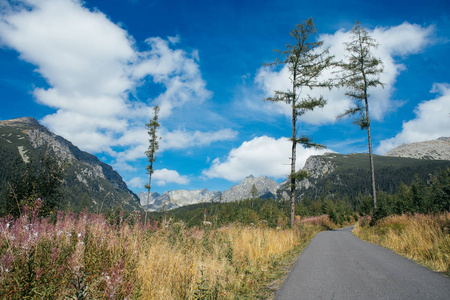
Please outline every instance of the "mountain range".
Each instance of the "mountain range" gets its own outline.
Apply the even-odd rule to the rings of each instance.
[[[368,154],[354,153],[346,155],[334,153],[327,153],[323,155],[313,156],[308,158],[303,168],[309,174],[308,178],[297,184],[297,194],[299,199],[306,196],[311,198],[343,195],[347,195],[351,198],[371,191]],[[410,184],[416,176],[425,180],[438,169],[450,167],[450,138],[444,137],[433,141],[401,145],[383,156],[375,155],[374,160],[376,171],[377,190],[394,193],[402,184]],[[190,191],[182,190],[174,190],[160,194],[152,193],[149,210],[158,212],[161,208],[170,209],[196,203],[222,201],[227,202],[250,198],[252,186],[256,186],[258,198],[288,199],[289,191],[287,181],[280,183],[266,177],[254,177],[250,175],[240,183],[221,193],[217,191],[212,192],[207,189]],[[139,195],[142,205],[145,206],[147,193],[142,191]]]
[[[20,118],[0,122],[0,194],[7,181],[14,177],[14,164],[18,161],[24,165],[49,153],[66,165],[64,176],[62,208],[77,210],[87,209],[93,212],[119,208],[131,211],[145,209],[147,202],[147,192],[142,192],[137,195],[130,190],[120,175],[110,166],[102,162],[95,156],[81,150],[65,139],[51,132],[32,118]],[[327,153],[323,155],[309,157],[303,168],[309,174],[308,178],[297,184],[298,196],[311,198],[344,195],[351,197],[370,192],[370,181],[368,155],[359,153],[347,154]],[[377,189],[390,193],[395,192],[402,183],[408,184],[417,176],[425,180],[438,169],[450,167],[450,137],[443,137],[436,140],[402,145],[390,151],[384,156],[374,156],[374,162],[376,173]],[[173,190],[159,194],[152,191],[147,209],[151,211],[168,210],[192,204],[207,202],[226,202],[237,201],[255,196],[261,198],[273,198],[277,199],[288,198],[288,182],[278,183],[272,179],[265,177],[255,177],[250,175],[240,183],[223,192],[205,189],[189,190]]]
[[[0,194],[5,188],[5,184],[14,178],[21,175],[19,169],[14,166],[18,164],[28,164],[32,161],[38,161],[46,155],[52,155],[60,164],[64,165],[64,179],[62,187],[63,197],[60,208],[78,211],[85,209],[95,212],[105,211],[107,209],[121,209],[130,211],[142,210],[137,195],[130,190],[120,175],[110,166],[102,162],[95,156],[81,150],[70,142],[48,130],[45,126],[40,125],[36,119],[23,117],[11,120],[0,121]]]
[[[275,181],[267,177],[255,177],[250,175],[240,183],[223,192],[217,191],[210,191],[207,189],[185,190],[173,190],[165,192],[161,195],[152,191],[148,207],[148,211],[158,211],[164,209],[172,209],[187,205],[206,202],[229,202],[242,200],[252,197],[252,186],[256,188],[255,193],[256,197],[264,198],[275,197],[279,184]],[[137,195],[139,196],[141,205],[145,207],[147,202],[147,192],[141,192]]]

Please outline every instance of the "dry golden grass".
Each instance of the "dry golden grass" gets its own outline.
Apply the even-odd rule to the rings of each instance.
[[[411,215],[389,216],[378,221],[375,226],[371,227],[360,221],[355,227],[353,233],[357,236],[367,241],[375,243],[390,249],[430,268],[435,271],[450,275],[450,236],[449,232],[450,226],[450,212],[437,215],[423,215],[419,214]]]
[[[233,225],[215,230],[187,229],[181,224],[174,224],[178,229],[171,228],[159,231],[150,237],[143,245],[139,255],[138,272],[142,284],[141,289],[142,299],[234,299],[243,295],[249,295],[256,292],[264,281],[268,271],[285,255],[311,239],[318,230],[317,227],[305,227],[285,230],[266,228],[248,227]]]
[[[80,214],[79,216],[69,213],[65,216],[61,213],[54,224],[45,219],[22,217],[16,220],[0,218],[0,297],[7,299],[65,299],[69,298],[110,299],[253,299],[260,295],[270,293],[264,286],[278,274],[277,266],[295,253],[323,228],[319,226],[298,224],[295,229],[279,229],[233,225],[217,229],[205,228],[187,228],[182,222],[164,226],[144,225],[140,222],[129,222],[122,220],[112,225],[101,215]]]
[[[325,214],[323,215],[310,217],[306,217],[301,219],[300,222],[305,225],[320,226],[324,228],[325,229],[334,229],[339,228],[339,226],[333,223],[330,219],[329,215]],[[355,223],[350,223],[353,224]]]

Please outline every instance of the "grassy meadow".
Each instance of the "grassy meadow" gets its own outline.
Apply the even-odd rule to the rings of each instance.
[[[378,244],[417,262],[433,270],[450,276],[450,211],[438,214],[413,214],[393,215],[385,217],[379,220],[372,226],[370,226],[371,220],[370,215],[360,219],[353,231],[356,236],[366,241]]]
[[[39,218],[36,211],[26,211],[19,219],[1,218],[0,255],[0,299],[237,299],[252,299],[268,296],[266,286],[270,283],[282,262],[303,248],[316,233],[333,225],[327,217],[315,217],[314,221],[303,219],[294,229],[271,228],[264,224],[249,226],[230,224],[220,228],[198,227],[187,227],[181,222],[169,224],[153,221],[144,225],[139,216],[119,217],[113,224],[102,215],[85,213],[77,214],[60,212],[52,223],[48,218]]]

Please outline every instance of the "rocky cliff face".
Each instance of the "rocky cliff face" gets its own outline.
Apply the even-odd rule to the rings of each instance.
[[[299,187],[308,189],[314,185],[313,182],[319,178],[323,177],[328,174],[334,171],[337,165],[331,161],[333,160],[325,159],[323,158],[327,157],[332,159],[336,156],[331,153],[327,153],[323,155],[310,156],[306,161],[304,166],[302,170],[307,171],[309,176],[298,184]]]
[[[137,194],[140,201],[140,205],[144,207],[147,205],[147,195],[148,193],[144,191],[141,192]],[[155,192],[151,192],[150,194],[149,205],[150,206],[154,204],[156,199],[161,196],[159,193]]]
[[[321,178],[331,173],[335,170],[337,166],[333,159],[336,155],[333,153],[326,153],[323,155],[318,155],[310,156],[306,161],[304,167],[301,169],[308,172],[308,178],[305,179],[299,182],[297,182],[296,187],[297,190],[303,190],[307,189],[314,188],[316,181]],[[290,192],[289,183],[287,179],[281,183],[277,191],[277,199],[289,199]]]
[[[434,160],[450,160],[450,137],[442,137],[435,140],[405,144],[404,144],[392,150],[385,154],[386,156],[405,157]]]
[[[227,202],[236,201],[251,198],[252,196],[251,191],[253,184],[256,188],[257,192],[257,197],[263,197],[269,195],[275,195],[279,185],[276,181],[267,177],[254,177],[251,175],[246,178],[239,184],[232,187],[228,190],[224,191],[222,197],[222,201]]]
[[[128,210],[140,209],[138,197],[128,189],[126,184],[120,175],[110,166],[102,162],[95,156],[81,150],[70,142],[48,130],[45,126],[40,125],[35,118],[19,118],[11,120],[0,121],[0,145],[2,152],[2,158],[4,164],[19,157],[26,164],[32,159],[38,160],[46,154],[54,156],[57,161],[65,166],[64,199],[66,205],[78,207],[83,200],[83,206],[94,211],[105,208],[119,206]],[[2,172],[13,172],[13,170],[2,170]],[[4,174],[3,179],[11,176]]]

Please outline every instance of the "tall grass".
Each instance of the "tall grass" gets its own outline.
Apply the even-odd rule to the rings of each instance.
[[[325,215],[307,217],[300,220],[301,224],[313,226],[318,226],[328,230],[339,228],[336,224],[331,221],[329,215],[323,214]]]
[[[47,219],[38,219],[35,212],[28,211],[18,219],[0,218],[0,298],[5,299],[186,299],[230,299],[250,297],[259,290],[270,272],[284,256],[307,242],[320,230],[319,226],[300,225],[294,229],[273,229],[266,227],[248,227],[233,225],[217,229],[205,228],[187,228],[183,223],[167,224],[151,223],[144,227],[139,218],[127,220],[120,219],[114,224],[110,224],[103,215],[59,213],[56,222],[51,222]]]
[[[418,262],[438,272],[450,275],[450,212],[437,215],[427,215],[419,214],[411,215],[389,216],[380,220],[372,227],[369,226],[370,218],[361,219],[355,227],[353,233],[360,238],[373,243],[381,245]]]
[[[195,228],[187,230],[182,223],[177,223],[167,229],[161,230],[150,236],[141,252],[138,274],[143,283],[142,290],[143,299],[234,299],[241,296],[256,293],[261,287],[260,283],[265,281],[269,269],[275,266],[282,257],[303,243],[310,240],[319,229],[315,227],[304,227],[293,230],[282,230],[234,225],[213,230]]]
[[[39,220],[34,213],[30,212],[15,220],[7,219],[0,219],[1,236],[0,241],[0,298],[11,299],[26,299],[30,298],[55,299],[71,298],[82,299],[90,298],[103,299],[113,299],[131,297],[136,294],[139,286],[135,279],[137,275],[134,267],[137,263],[137,252],[139,248],[140,230],[137,226],[131,226],[124,222],[116,226],[110,225],[102,215],[89,215],[84,213],[77,216],[71,212],[64,216],[59,212],[56,223],[50,223],[48,219]]]

